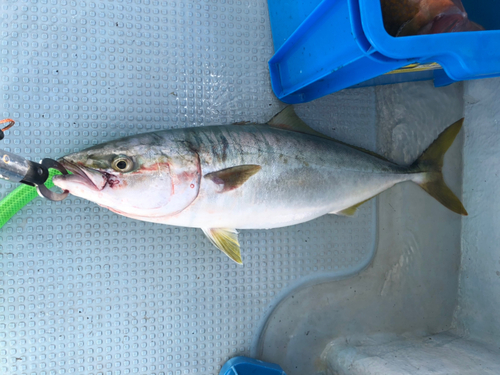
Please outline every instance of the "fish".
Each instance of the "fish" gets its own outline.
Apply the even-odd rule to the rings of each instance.
[[[134,219],[177,226],[200,228],[215,246],[237,263],[243,264],[237,229],[268,229],[289,226],[309,221],[326,214],[353,216],[360,205],[396,184],[406,181],[413,181],[450,210],[461,215],[467,215],[467,211],[454,193],[445,184],[442,173],[444,155],[461,129],[463,118],[445,130],[414,163],[408,166],[401,166],[373,152],[333,139],[312,129],[296,115],[293,106],[288,106],[266,124],[244,123],[175,129],[139,134],[100,144],[63,157],[58,160],[72,174],[55,176],[53,180],[55,185],[75,196],[91,201],[116,213]]]
[[[461,0],[381,0],[382,11],[385,29],[390,35],[395,37],[417,35],[469,31],[480,31],[485,29],[482,26],[470,20]]]

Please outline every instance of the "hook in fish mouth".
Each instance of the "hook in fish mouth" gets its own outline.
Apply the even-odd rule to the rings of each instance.
[[[88,187],[94,190],[100,191],[104,189],[108,183],[110,176],[108,173],[99,171],[91,168],[79,166],[79,165],[64,158],[57,160],[69,171],[73,174],[62,177],[66,180],[83,184]]]

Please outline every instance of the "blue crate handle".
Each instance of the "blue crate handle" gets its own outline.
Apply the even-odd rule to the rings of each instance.
[[[250,358],[246,357],[240,356],[231,359],[225,363],[220,372],[219,375],[286,375],[285,373],[279,365],[273,364]]]
[[[369,0],[359,0],[359,7],[363,29],[367,38],[378,52],[392,59],[400,59],[415,57],[420,61],[425,60],[432,60],[442,65],[447,75],[453,80],[457,81],[498,76],[500,72],[500,30],[447,33],[439,34],[402,37],[396,38],[389,35],[384,29],[381,7],[379,1]],[[498,5],[492,12],[498,12],[500,8]]]
[[[385,31],[380,1],[376,0],[268,0],[271,24],[276,54],[268,61],[273,90],[279,99],[290,104],[303,103],[349,87],[429,79],[434,78],[436,86],[442,86],[457,81],[500,76],[500,30],[449,33],[400,37],[392,37]],[[424,64],[437,63],[445,68],[415,73],[411,72],[384,75],[412,63]],[[468,9],[479,12],[475,21],[481,23],[485,13],[500,12],[500,1],[491,0],[486,10],[475,9],[476,2],[468,3]],[[499,24],[490,24],[494,27]]]

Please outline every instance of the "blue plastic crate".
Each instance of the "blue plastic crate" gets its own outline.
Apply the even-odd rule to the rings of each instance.
[[[269,62],[273,90],[279,99],[290,104],[306,102],[348,87],[433,79],[438,87],[455,81],[500,76],[500,31],[496,30],[413,36],[396,38],[389,35],[384,29],[380,1],[373,0],[268,0],[273,37],[276,52]],[[464,1],[464,6],[473,20],[488,28],[499,28],[500,1],[492,0],[481,2]],[[411,64],[427,64],[438,63],[442,68],[430,70],[428,66],[423,70],[399,70]],[[390,72],[399,72],[396,74],[385,74]]]
[[[220,372],[219,375],[286,375],[279,365],[269,363],[245,357],[239,356],[241,357],[236,357],[229,360],[225,363]]]

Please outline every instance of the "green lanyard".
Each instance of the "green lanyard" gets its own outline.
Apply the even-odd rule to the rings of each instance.
[[[36,187],[25,185],[21,185],[15,189],[2,200],[0,202],[0,228],[4,226],[12,217],[32,200],[39,196]],[[53,169],[49,169],[49,177],[45,183],[45,186],[49,189],[54,186],[52,179],[54,175],[61,175],[60,171]]]

